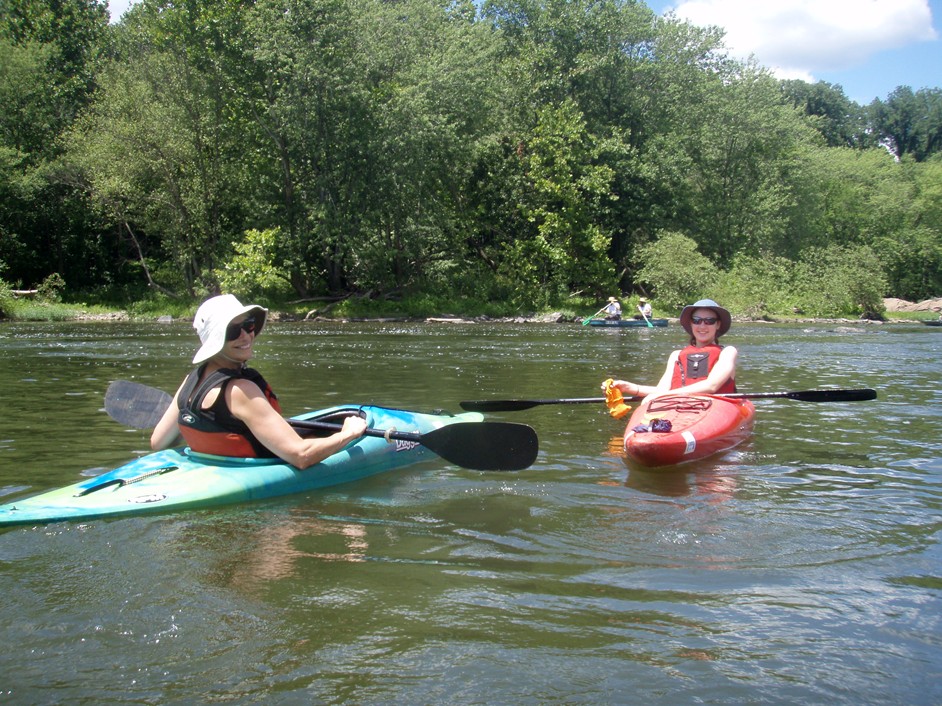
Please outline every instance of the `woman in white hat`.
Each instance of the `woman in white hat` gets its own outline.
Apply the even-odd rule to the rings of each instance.
[[[262,375],[246,365],[252,356],[255,339],[264,327],[268,310],[258,305],[243,306],[235,296],[228,294],[210,298],[198,308],[193,324],[202,344],[191,362],[199,366],[189,374],[176,393],[170,406],[154,429],[151,438],[151,449],[160,450],[176,444],[181,437],[195,451],[227,456],[248,457],[278,457],[299,468],[306,468],[337,452],[362,435],[366,427],[366,421],[358,416],[345,417],[341,430],[328,437],[303,438],[284,420],[276,397]]]
[[[648,386],[617,379],[611,384],[627,396],[647,396],[664,394],[668,392],[690,394],[723,394],[735,392],[735,371],[738,352],[735,347],[720,345],[718,341],[731,327],[731,314],[711,299],[703,299],[685,307],[680,315],[680,324],[690,335],[689,345],[670,354],[666,369],[656,386]]]

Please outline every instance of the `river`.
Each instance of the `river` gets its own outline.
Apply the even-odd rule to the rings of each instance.
[[[804,403],[783,399],[758,400],[755,434],[739,448],[697,466],[658,472],[628,468],[617,449],[624,422],[610,419],[603,405],[548,405],[488,418],[531,424],[540,436],[540,457],[524,472],[477,472],[434,460],[352,484],[273,500],[201,511],[0,530],[0,624],[6,645],[0,656],[0,701],[5,704],[738,704],[941,704],[942,700],[942,330],[918,325],[735,325],[725,341],[740,348],[739,387],[743,392],[871,387],[880,395],[874,402]],[[684,341],[681,328],[600,330],[575,324],[271,323],[258,340],[255,364],[270,380],[288,414],[349,402],[458,411],[461,399],[598,397],[600,382],[610,375],[655,383],[669,352]],[[185,374],[197,340],[188,324],[84,323],[0,324],[0,492],[3,502],[98,474],[147,451],[147,433],[118,426],[102,409],[109,381],[130,379],[172,392]]]

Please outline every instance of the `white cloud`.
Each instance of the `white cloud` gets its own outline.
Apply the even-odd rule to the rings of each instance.
[[[123,14],[127,11],[134,0],[108,0],[109,11],[112,24],[118,22]]]
[[[878,52],[939,38],[934,29],[928,0],[679,0],[674,11],[678,17],[699,26],[717,25],[726,29],[726,45],[734,56],[746,58],[754,54],[760,63],[773,69],[778,77],[811,79],[812,72],[840,70],[859,65]]]

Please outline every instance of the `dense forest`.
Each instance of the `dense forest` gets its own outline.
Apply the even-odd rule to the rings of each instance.
[[[884,295],[914,300],[942,294],[942,90],[901,87],[867,107],[851,102],[838,85],[777,80],[762,66],[729,58],[720,32],[657,16],[645,4],[631,0],[252,0],[140,0],[119,24],[109,25],[106,3],[98,0],[3,0],[0,9],[0,291],[37,287],[120,301],[150,296],[195,298],[220,289],[271,301],[350,296],[498,301],[521,311],[553,306],[575,295],[647,294],[665,311],[707,294],[751,316],[796,310],[813,314],[880,314]]]

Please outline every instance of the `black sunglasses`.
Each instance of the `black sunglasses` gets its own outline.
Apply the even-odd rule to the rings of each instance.
[[[718,318],[714,317],[702,317],[692,316],[691,320],[693,324],[699,325],[701,324],[712,325],[717,324]]]
[[[226,341],[230,341],[238,339],[243,331],[247,333],[253,333],[256,329],[256,322],[255,318],[250,317],[239,323],[232,323],[227,326],[226,333]]]

